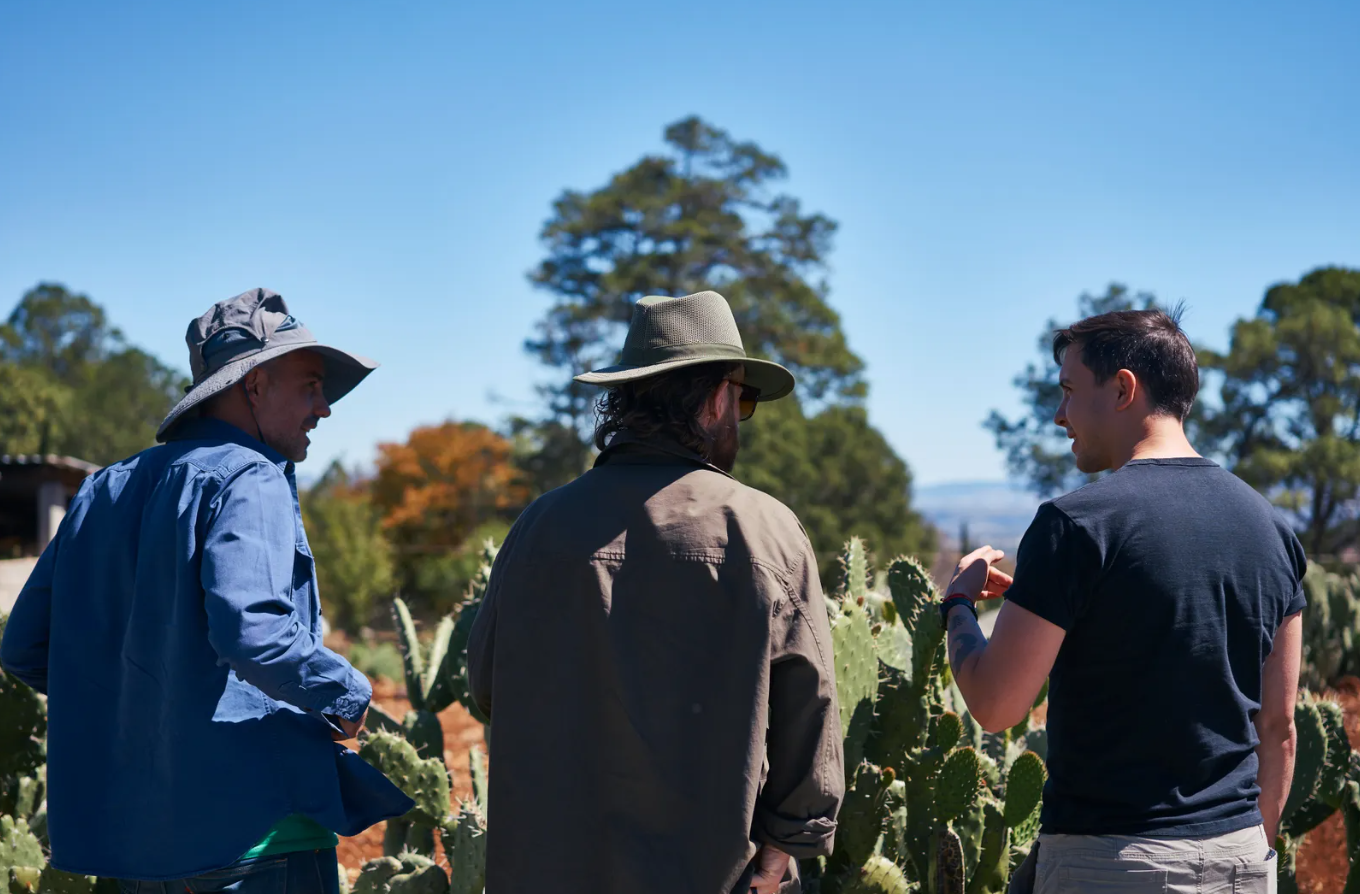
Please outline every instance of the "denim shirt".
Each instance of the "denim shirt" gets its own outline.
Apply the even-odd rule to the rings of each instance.
[[[383,775],[332,739],[326,713],[354,721],[364,713],[372,694],[368,680],[323,644],[314,562],[303,529],[292,462],[228,423],[202,419],[182,424],[175,439],[100,471],[85,481],[14,605],[0,650],[4,670],[49,696],[48,823],[54,867],[77,873],[142,880],[180,879],[230,865],[286,815],[301,813],[342,835],[353,835],[381,820],[406,813],[413,803]]]

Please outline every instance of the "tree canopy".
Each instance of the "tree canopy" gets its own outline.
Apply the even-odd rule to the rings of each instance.
[[[128,343],[122,333],[108,322],[104,309],[85,295],[73,293],[60,284],[43,283],[26,293],[0,330],[0,381],[14,386],[0,389],[0,452],[16,453],[37,452],[72,455],[101,465],[117,461],[152,445],[156,429],[189,383],[182,374]]]
[[[1282,283],[1269,287],[1255,315],[1235,322],[1228,352],[1200,351],[1201,366],[1220,375],[1220,405],[1210,411],[1203,427],[1212,447],[1239,476],[1296,516],[1306,549],[1314,556],[1328,555],[1355,544],[1360,527],[1357,499],[1360,494],[1360,270],[1326,266],[1309,272],[1296,283]]]
[[[583,472],[592,453],[589,438],[597,389],[570,381],[573,375],[614,362],[637,300],[650,293],[677,296],[707,289],[719,290],[732,306],[748,354],[783,363],[798,376],[800,403],[785,401],[763,406],[754,421],[743,424],[744,450],[736,474],[791,505],[802,517],[820,520],[807,526],[820,556],[829,557],[852,532],[862,534],[883,551],[931,549],[929,529],[909,507],[910,472],[879,433],[870,426],[861,405],[867,390],[863,362],[849,347],[825,279],[835,223],[823,214],[805,212],[797,199],[774,188],[788,173],[780,157],[692,116],[665,128],[663,152],[645,156],[592,192],[568,190],[559,197],[541,234],[548,253],[529,278],[555,298],[524,347],[561,377],[544,386],[545,418],[514,421],[522,466],[531,470],[536,492],[561,483]]]

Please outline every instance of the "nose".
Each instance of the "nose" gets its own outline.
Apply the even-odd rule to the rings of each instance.
[[[1054,416],[1053,420],[1055,424],[1065,429],[1068,427],[1065,414],[1067,402],[1066,396],[1060,402]]]
[[[331,414],[330,406],[323,392],[319,391],[314,406],[314,413],[319,418],[328,418]]]

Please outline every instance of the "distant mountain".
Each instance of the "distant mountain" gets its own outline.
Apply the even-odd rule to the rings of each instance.
[[[1033,518],[1042,500],[1027,490],[1004,481],[983,481],[979,482],[949,482],[913,488],[913,506],[938,528],[946,546],[957,548],[961,524],[967,522],[969,529],[969,538],[975,547],[986,543],[1005,551],[1013,558],[1021,537]]]

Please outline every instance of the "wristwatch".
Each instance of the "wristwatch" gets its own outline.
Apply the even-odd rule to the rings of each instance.
[[[978,615],[973,599],[961,593],[954,593],[942,600],[939,605],[942,625],[947,625],[948,614],[956,605],[964,605],[973,615],[976,620]]]

